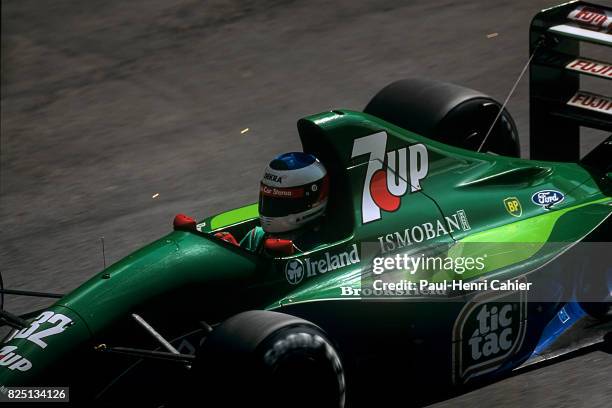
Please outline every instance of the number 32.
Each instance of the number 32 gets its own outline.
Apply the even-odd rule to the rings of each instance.
[[[30,326],[16,332],[9,340],[22,338],[30,341],[44,349],[48,344],[41,339],[63,332],[72,321],[72,320],[65,315],[48,311],[44,311],[30,324]],[[37,331],[43,323],[54,324],[54,326],[43,330]]]

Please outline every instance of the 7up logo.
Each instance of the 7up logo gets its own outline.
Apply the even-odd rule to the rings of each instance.
[[[424,144],[418,144],[386,152],[387,138],[387,132],[381,132],[353,140],[352,158],[368,154],[368,163],[362,195],[362,220],[364,224],[381,218],[381,209],[388,212],[396,211],[400,207],[401,199],[408,191],[412,193],[421,190],[420,181],[428,175],[428,153]]]
[[[497,370],[517,352],[521,349],[525,335],[526,327],[526,291],[504,292],[479,292],[463,308],[459,314],[453,328],[453,380],[455,384],[465,384],[471,379]],[[523,277],[520,282],[527,282]]]
[[[304,268],[301,260],[297,259],[293,260],[288,262],[285,266],[285,272],[286,278],[289,283],[294,285],[300,283],[304,276]]]

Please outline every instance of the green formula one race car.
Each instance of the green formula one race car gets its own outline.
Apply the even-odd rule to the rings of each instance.
[[[280,406],[352,406],[386,394],[407,402],[397,391],[408,384],[412,390],[454,390],[498,379],[539,358],[586,313],[605,327],[611,304],[612,268],[610,245],[612,204],[612,135],[583,158],[579,158],[579,127],[586,126],[612,132],[612,98],[579,90],[581,74],[612,80],[612,65],[579,56],[580,41],[612,47],[612,9],[575,1],[540,12],[531,24],[531,160],[520,159],[517,129],[508,111],[498,102],[479,92],[439,81],[411,79],[394,82],[376,94],[363,111],[336,110],[302,118],[297,125],[304,152],[315,155],[328,171],[329,193],[325,219],[306,247],[288,251],[288,241],[268,239],[261,251],[249,251],[222,238],[230,234],[240,240],[261,223],[256,203],[196,221],[181,214],[174,219],[174,231],[110,266],[44,310],[17,316],[2,310],[2,321],[13,328],[0,347],[0,386],[70,386],[70,401],[103,404],[126,399],[153,406],[183,404],[192,397],[205,406],[222,397],[225,407],[246,402]],[[426,259],[441,259],[453,265],[450,269],[441,264],[429,270]]]

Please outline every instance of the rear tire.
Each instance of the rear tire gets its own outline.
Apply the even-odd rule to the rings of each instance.
[[[300,407],[343,407],[345,399],[344,373],[340,357],[330,341],[322,330],[308,321],[285,314],[267,311],[249,311],[233,316],[217,327],[205,341],[198,353],[192,369],[195,389],[203,391],[202,395],[210,394],[223,395],[225,406],[256,406],[279,407],[283,406]]]
[[[470,150],[477,151],[499,112],[501,104],[480,92],[449,83],[424,79],[406,79],[392,83],[378,92],[365,108],[364,112],[380,118],[405,129],[440,142]],[[520,145],[516,126],[508,111],[504,109],[492,130],[481,151],[507,156],[520,157]]]

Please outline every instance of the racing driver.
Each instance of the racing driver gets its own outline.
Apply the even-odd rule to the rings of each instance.
[[[300,152],[291,152],[282,154],[273,159],[266,168],[260,184],[259,203],[259,211],[260,225],[252,229],[242,238],[239,245],[247,250],[259,253],[265,250],[275,252],[275,248],[287,255],[291,254],[296,250],[302,252],[305,248],[310,249],[316,242],[316,234],[319,228],[327,205],[329,190],[329,178],[326,170],[322,163],[313,155]],[[235,243],[235,239],[227,233],[220,233],[219,238]]]

